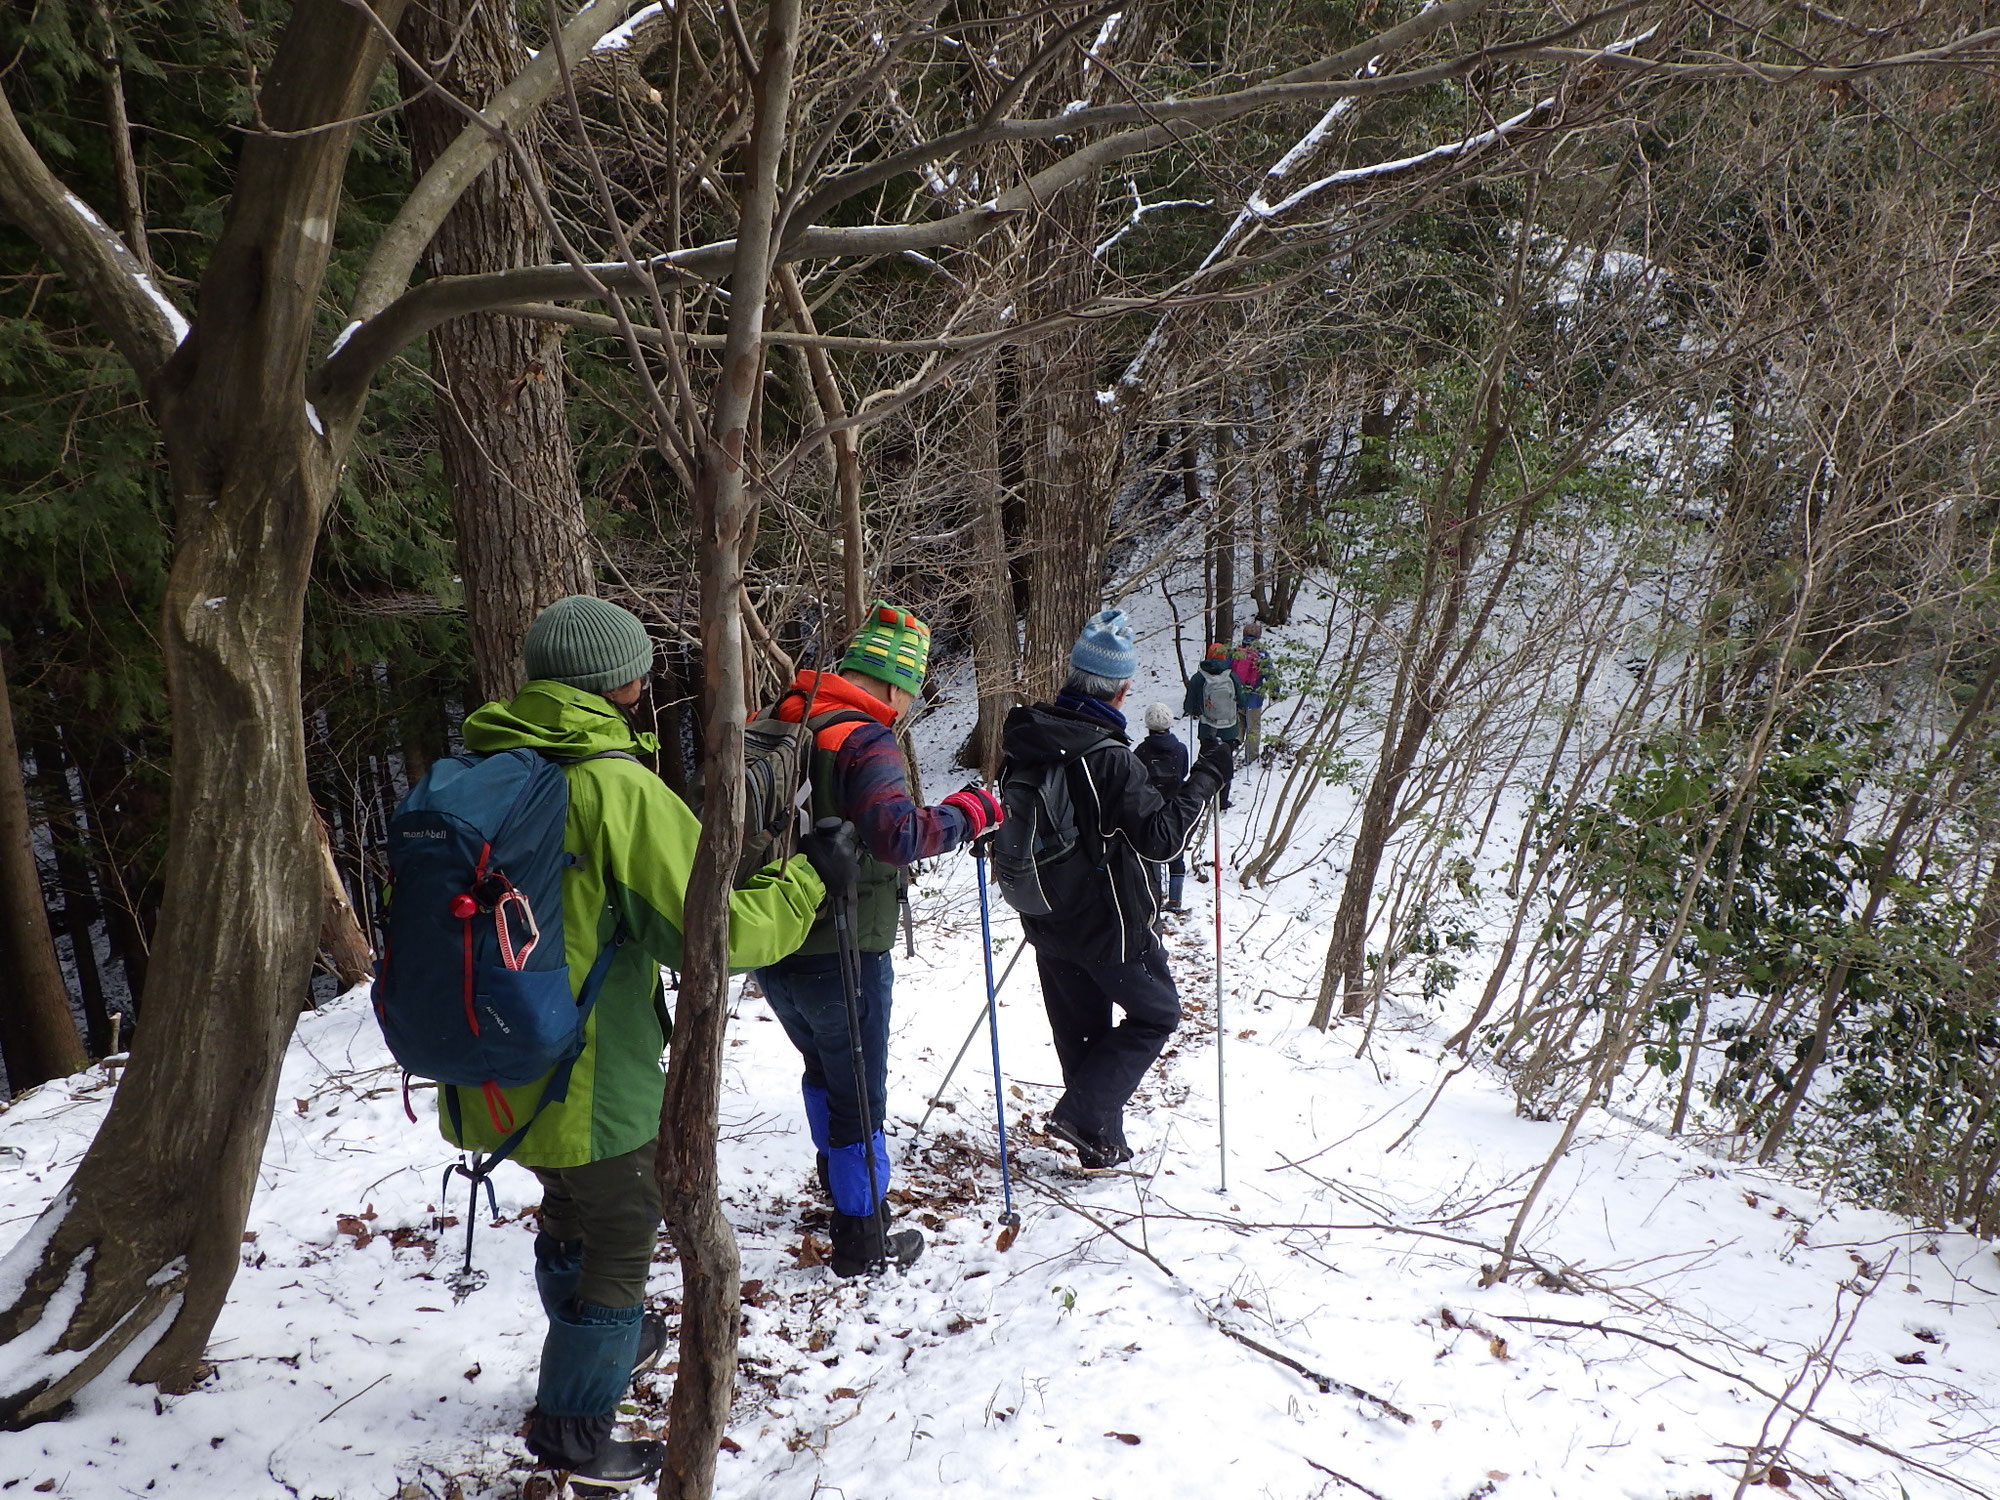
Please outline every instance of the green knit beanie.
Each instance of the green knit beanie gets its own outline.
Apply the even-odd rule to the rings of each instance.
[[[640,619],[619,605],[590,596],[573,595],[554,602],[539,614],[526,633],[523,651],[528,678],[556,681],[588,691],[601,692],[625,686],[648,673],[655,650]]]
[[[914,615],[880,599],[872,605],[866,621],[850,643],[840,662],[839,670],[858,672],[915,694],[921,694],[931,642],[931,629]]]

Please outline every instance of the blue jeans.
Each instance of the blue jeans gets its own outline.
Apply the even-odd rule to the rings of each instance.
[[[858,1006],[872,1138],[865,1146],[861,1102],[849,1038],[847,1009],[838,954],[794,955],[755,972],[768,1001],[803,1060],[802,1092],[815,1146],[828,1157],[829,1178],[837,1211],[862,1217],[880,1206],[869,1201],[868,1148],[872,1145],[876,1168],[876,1190],[887,1191],[891,1169],[882,1132],[886,1103],[886,1057],[894,973],[888,952],[862,952],[859,956],[860,980]]]

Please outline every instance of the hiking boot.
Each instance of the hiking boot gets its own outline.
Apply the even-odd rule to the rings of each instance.
[[[914,1228],[891,1231],[888,1206],[885,1201],[875,1216],[852,1216],[836,1212],[832,1217],[832,1250],[830,1266],[836,1276],[848,1278],[868,1273],[879,1267],[905,1269],[922,1255],[925,1245],[922,1233]]]
[[[1124,1135],[1122,1113],[1106,1133],[1104,1139],[1115,1153],[1117,1159],[1116,1164],[1121,1165],[1132,1160],[1135,1154],[1134,1150],[1129,1146]]]
[[[583,1417],[549,1417],[537,1413],[528,1432],[527,1446],[543,1466],[568,1472],[573,1492],[578,1495],[617,1494],[656,1476],[665,1456],[662,1442],[650,1439],[630,1440],[614,1438],[615,1413]]]
[[[664,1320],[658,1315],[648,1312],[640,1319],[640,1335],[632,1372],[634,1376],[654,1368],[658,1363],[667,1345],[668,1336]]]
[[[1057,1114],[1050,1114],[1046,1126],[1047,1133],[1075,1148],[1080,1166],[1086,1171],[1108,1170],[1131,1158],[1133,1153],[1118,1142],[1100,1137],[1073,1124]]]

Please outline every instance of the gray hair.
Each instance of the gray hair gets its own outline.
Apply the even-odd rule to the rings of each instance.
[[[1109,703],[1129,684],[1130,678],[1107,678],[1072,667],[1065,685],[1065,690]]]

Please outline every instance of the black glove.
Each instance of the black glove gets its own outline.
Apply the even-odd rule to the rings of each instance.
[[[839,899],[853,900],[856,892],[861,851],[854,823],[829,817],[818,820],[811,831],[800,838],[799,849],[826,887],[829,895]]]
[[[1203,748],[1197,763],[1199,767],[1208,771],[1215,777],[1219,786],[1226,783],[1231,777],[1234,766],[1234,746],[1232,742],[1216,739],[1211,741]]]

